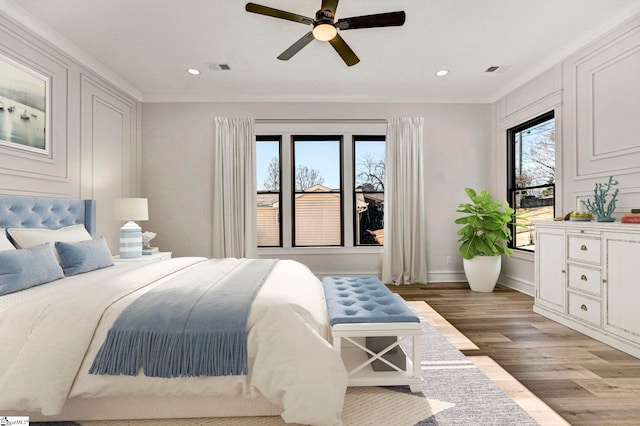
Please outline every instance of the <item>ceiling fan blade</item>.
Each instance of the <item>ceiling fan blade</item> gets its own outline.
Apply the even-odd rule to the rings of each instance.
[[[334,48],[348,66],[352,66],[356,64],[360,61],[356,54],[353,51],[346,43],[342,37],[337,33],[336,37],[329,41],[329,42]]]
[[[321,10],[329,9],[335,14],[338,4],[339,0],[323,0],[322,3]]]
[[[341,19],[336,22],[335,26],[341,30],[380,27],[397,26],[401,26],[405,23],[406,16],[404,11],[400,11],[396,12],[392,12],[370,15],[361,16]]]
[[[281,54],[277,58],[281,60],[288,60],[292,57],[312,41],[314,40],[314,35],[313,37],[312,30],[305,35],[297,41]]]
[[[313,24],[314,20],[311,18],[277,9],[252,3],[247,3],[245,8],[247,12],[259,14],[273,17],[309,25]]]

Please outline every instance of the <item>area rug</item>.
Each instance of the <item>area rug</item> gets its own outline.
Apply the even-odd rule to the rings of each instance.
[[[427,399],[437,399],[453,404],[451,408],[437,412],[417,423],[421,426],[444,426],[511,425],[526,426],[538,424],[531,416],[501,390],[472,362],[459,351],[427,322],[422,321],[423,330],[422,393]],[[404,387],[398,387],[399,391],[409,391]],[[407,350],[411,349],[407,343]]]
[[[539,425],[534,419],[502,391],[481,371],[426,321],[422,321],[423,333],[422,392],[412,394],[407,386],[349,388],[345,402],[343,420],[344,426],[415,426],[516,425],[520,426]],[[165,426],[178,424],[188,426],[272,426],[285,424],[279,417],[258,417],[254,418],[228,418],[99,421],[79,422],[84,426]],[[407,351],[411,350],[409,341],[403,345]],[[43,426],[47,423],[31,423]]]

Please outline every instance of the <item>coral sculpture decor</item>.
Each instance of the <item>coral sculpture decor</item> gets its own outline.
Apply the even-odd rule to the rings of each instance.
[[[615,189],[608,204],[606,202],[607,195],[612,186],[619,184],[611,175],[607,183],[596,183],[594,191],[594,201],[589,200],[581,202],[585,205],[587,210],[593,214],[598,222],[612,222],[616,220],[611,216],[616,208],[616,200],[619,190]]]

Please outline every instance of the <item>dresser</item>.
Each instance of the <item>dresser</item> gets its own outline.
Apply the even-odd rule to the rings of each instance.
[[[535,295],[534,312],[549,318],[639,358],[640,354],[640,266],[640,225],[616,223],[535,221],[536,235],[535,276]]]

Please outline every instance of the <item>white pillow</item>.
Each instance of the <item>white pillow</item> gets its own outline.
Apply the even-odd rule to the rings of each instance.
[[[54,230],[37,228],[9,228],[7,231],[18,247],[24,249],[28,248],[49,242],[53,246],[56,241],[67,242],[77,242],[93,239],[83,225],[74,225]]]
[[[5,229],[0,228],[0,251],[16,250],[12,243],[8,240]]]

